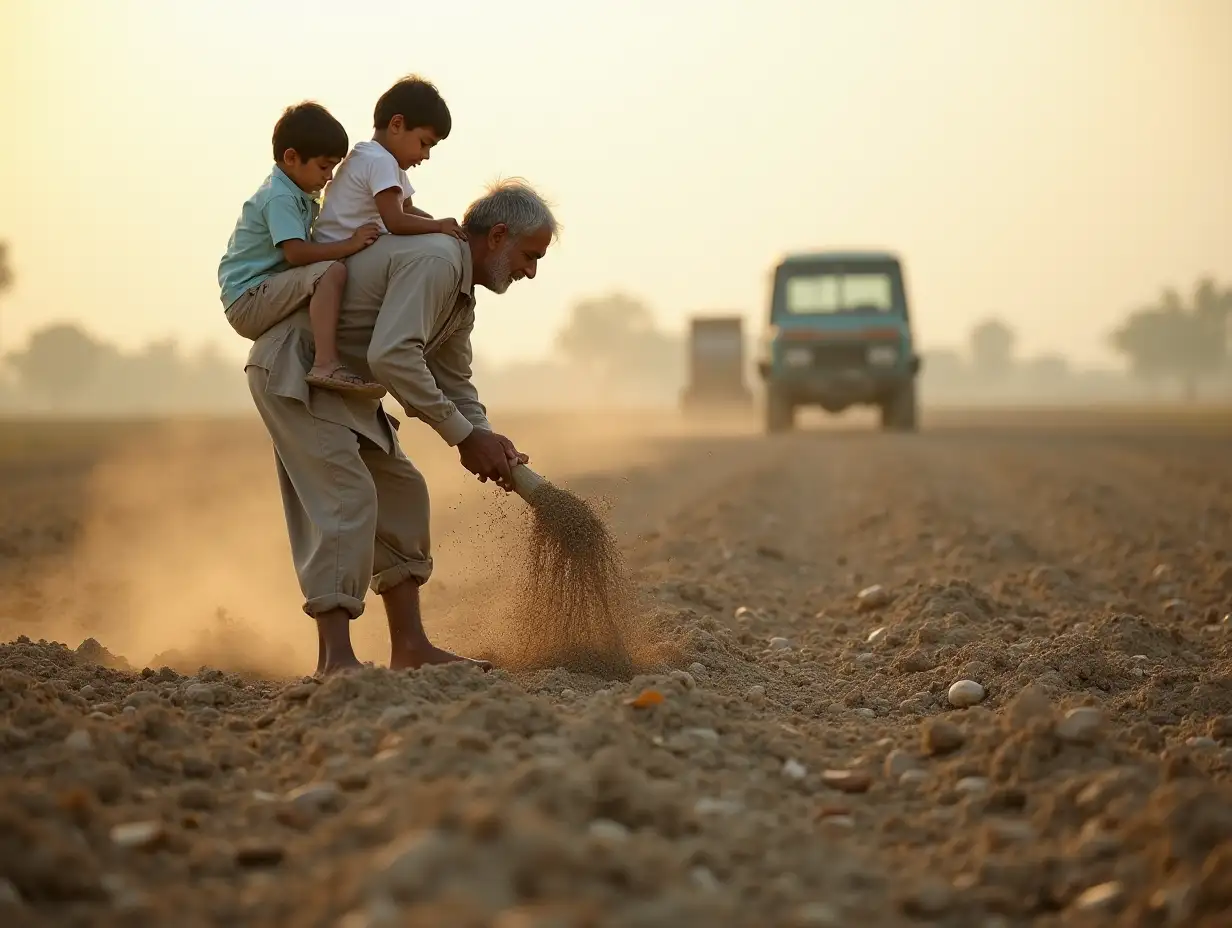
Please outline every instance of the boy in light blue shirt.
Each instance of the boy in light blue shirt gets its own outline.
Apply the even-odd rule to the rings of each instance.
[[[344,366],[338,356],[336,333],[347,269],[341,260],[374,243],[381,230],[375,223],[366,223],[338,242],[313,242],[311,230],[319,212],[317,196],[347,153],[349,142],[344,127],[321,105],[307,102],[286,108],[273,131],[274,166],[256,193],[244,204],[217,272],[226,319],[239,334],[253,340],[307,303],[315,349],[314,363],[305,380],[316,387],[380,398],[387,391],[379,384],[368,382]]]

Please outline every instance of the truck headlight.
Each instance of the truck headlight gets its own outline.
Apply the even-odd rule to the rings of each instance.
[[[897,361],[899,356],[898,348],[890,345],[874,345],[869,348],[867,356],[868,362],[872,365],[886,367],[894,365]]]
[[[804,367],[810,365],[812,361],[812,353],[810,349],[806,348],[793,347],[789,348],[784,351],[784,363],[789,366],[794,367]]]

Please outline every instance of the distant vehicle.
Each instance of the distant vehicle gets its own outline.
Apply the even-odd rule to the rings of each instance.
[[[922,362],[915,350],[902,263],[896,254],[884,251],[822,251],[787,255],[774,267],[767,329],[759,351],[757,368],[765,387],[765,427],[771,433],[792,429],[797,408],[815,404],[833,415],[855,405],[874,405],[880,407],[882,429],[913,432],[917,427],[916,381]]]
[[[737,315],[694,317],[691,322],[688,350],[688,382],[681,395],[681,404],[685,413],[727,407],[749,407],[752,403],[752,394],[746,382],[743,318]]]

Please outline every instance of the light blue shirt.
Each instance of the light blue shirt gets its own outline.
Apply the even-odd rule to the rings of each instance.
[[[248,290],[270,277],[290,267],[278,245],[292,239],[310,240],[311,227],[319,211],[319,204],[311,195],[304,191],[276,164],[270,174],[257,191],[244,205],[218,269],[218,277],[223,305],[226,309]]]

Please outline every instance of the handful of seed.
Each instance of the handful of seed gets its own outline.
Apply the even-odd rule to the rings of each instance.
[[[529,504],[534,519],[526,551],[526,569],[521,587],[516,593],[519,629],[516,664],[526,667],[561,667],[610,679],[631,677],[636,665],[631,652],[642,643],[628,640],[637,631],[636,602],[616,542],[599,516],[585,500],[548,481],[521,464],[513,470],[515,491]]]

